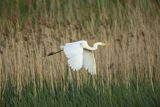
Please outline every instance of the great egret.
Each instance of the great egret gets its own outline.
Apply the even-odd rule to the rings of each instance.
[[[93,51],[97,49],[99,44],[100,45],[104,46],[107,44],[100,42],[98,42],[93,45],[93,47],[90,47],[87,42],[88,41],[83,40],[79,41],[70,43],[67,43],[63,46],[62,46],[60,51],[54,52],[49,53],[48,56],[53,55],[62,51],[64,51],[65,54],[68,59],[68,63],[72,69],[77,71],[83,67],[87,70],[88,70],[89,73],[93,75],[96,74],[96,64]]]

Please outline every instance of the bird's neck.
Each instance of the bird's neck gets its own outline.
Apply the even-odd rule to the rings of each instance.
[[[94,47],[90,47],[87,43],[85,44],[83,44],[83,48],[84,48],[91,51],[95,50],[99,47],[97,46],[102,44],[99,42],[96,43],[92,46]]]
[[[98,42],[94,44],[92,48],[94,50],[96,50],[100,44],[99,42]]]

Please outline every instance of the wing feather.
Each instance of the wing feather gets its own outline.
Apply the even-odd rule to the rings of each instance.
[[[77,56],[73,57],[69,59],[68,58],[68,63],[71,67],[72,69],[78,71],[80,69],[81,69],[83,63],[82,59],[83,61],[82,55],[79,56],[78,54]]]
[[[64,52],[67,58],[68,58],[68,62],[72,69],[77,71],[78,70],[82,67],[83,63],[83,49],[80,44],[82,41],[81,42],[79,41],[80,42],[67,43],[64,47]]]
[[[93,51],[85,50],[83,50],[83,64],[84,68],[88,70],[89,73],[93,75],[96,74],[96,64]]]

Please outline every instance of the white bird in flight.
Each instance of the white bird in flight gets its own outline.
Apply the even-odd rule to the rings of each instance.
[[[63,46],[62,46],[60,51],[54,52],[49,53],[48,56],[53,55],[62,51],[64,51],[65,54],[68,59],[68,63],[71,68],[76,71],[80,70],[83,66],[86,70],[88,70],[89,73],[93,75],[96,74],[96,64],[93,51],[97,49],[99,44],[100,45],[104,46],[107,44],[100,42],[98,42],[93,45],[93,47],[90,47],[87,42],[88,41],[83,40],[79,41],[70,43],[67,43]]]

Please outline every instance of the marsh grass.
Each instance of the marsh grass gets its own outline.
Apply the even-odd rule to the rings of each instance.
[[[17,95],[16,90],[16,86],[15,88],[9,79],[3,93],[3,98],[1,98],[1,106],[10,107],[10,106],[15,107],[29,107],[27,106],[36,107],[42,107],[46,106],[46,107],[50,106],[63,107],[61,106],[70,107],[80,106],[83,107],[88,107],[92,106],[95,107],[99,106],[103,107],[107,106],[112,107],[112,106],[116,107],[123,106],[128,106],[133,107],[137,106],[148,107],[152,106],[153,107],[157,107],[160,105],[159,101],[160,97],[160,89],[159,91],[160,85],[158,84],[154,84],[155,88],[154,92],[152,89],[152,86],[148,84],[144,84],[144,82],[139,83],[140,85],[138,90],[137,92],[136,81],[132,80],[131,83],[130,88],[126,88],[126,84],[121,84],[117,87],[116,85],[112,84],[111,86],[112,90],[111,95],[108,89],[109,88],[106,84],[104,87],[105,87],[103,94],[99,87],[97,87],[97,89],[94,88],[92,83],[84,84],[83,87],[77,88],[75,81],[69,84],[69,89],[65,91],[63,89],[64,87],[60,85],[54,90],[53,91],[49,85],[48,85],[46,81],[43,81],[43,87],[37,89],[37,93],[35,96],[34,92],[34,88],[33,90],[34,85],[33,81],[31,81],[22,89],[21,94]],[[40,86],[36,84],[37,86],[38,87]],[[89,80],[92,81],[92,79]]]
[[[96,95],[92,97],[100,98],[96,96],[102,95],[107,91],[110,96],[114,94],[113,87],[121,87],[121,84],[125,84],[123,88],[116,88],[115,90],[129,91],[133,87],[132,80],[133,78],[136,88],[137,89],[132,91],[136,98],[130,99],[132,100],[127,99],[130,103],[140,97],[133,92],[141,92],[142,85],[149,87],[148,92],[152,91],[152,97],[156,93],[159,86],[160,76],[160,33],[160,18],[159,0],[127,0],[129,1],[123,0],[75,0],[38,0],[40,1],[32,0],[1,0],[0,3],[0,46],[0,86],[1,98],[4,105],[8,98],[9,103],[19,104],[20,97],[23,91],[26,95],[24,98],[34,96],[35,100],[40,100],[38,96],[43,99],[40,94],[46,93],[48,99],[53,97],[48,95],[50,92],[54,95],[59,90],[62,95],[55,95],[59,99],[52,103],[59,104],[58,100],[66,93],[72,94],[73,91],[81,91],[82,93],[77,92],[76,95],[85,95],[86,91],[92,89],[91,93]],[[68,42],[84,39],[88,41],[90,45],[97,41],[110,42],[110,47],[101,48],[95,52],[95,55],[97,67],[97,75],[91,77],[83,68],[78,72],[74,72],[68,67],[66,59],[63,53],[49,57],[45,57],[48,52],[59,50],[60,46]],[[9,101],[8,97],[11,95],[16,102]],[[112,106],[113,104],[109,102],[105,103]],[[103,97],[105,99],[109,97],[108,95]],[[138,103],[134,102],[133,106]],[[143,95],[147,95],[146,91]],[[27,95],[31,92],[31,96]],[[74,95],[70,95],[74,99]],[[159,97],[154,98],[159,100]],[[121,98],[118,96],[117,100]],[[98,92],[95,90],[100,89]],[[109,101],[112,101],[111,97]],[[44,87],[46,91],[44,92]]]

